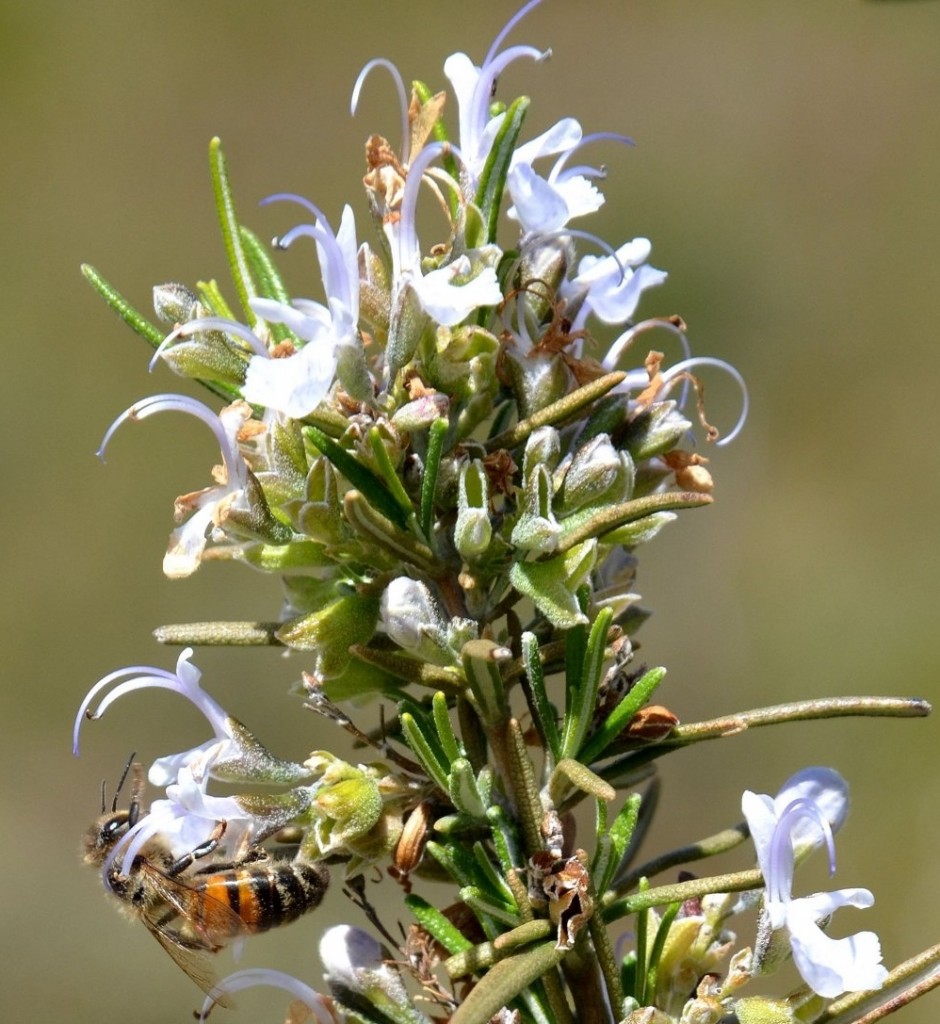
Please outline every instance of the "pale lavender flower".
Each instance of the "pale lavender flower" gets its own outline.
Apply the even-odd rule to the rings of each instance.
[[[242,394],[247,401],[298,419],[310,414],[327,394],[335,376],[340,349],[344,346],[357,347],[361,344],[358,331],[359,305],[358,253],[354,215],[349,205],[344,208],[339,230],[334,234],[325,218],[319,215],[316,223],[297,226],[279,240],[280,247],[286,248],[298,237],[311,236],[316,243],[327,304],[297,299],[289,305],[269,299],[258,298],[251,301],[252,310],[269,323],[285,323],[305,345],[293,354],[280,359],[257,354],[250,359]],[[279,195],[271,200],[296,197]]]
[[[283,989],[295,999],[308,1008],[320,1024],[338,1024],[339,1019],[332,1010],[330,1001],[292,975],[272,969],[260,968],[252,968],[234,972],[215,984],[211,994],[206,998],[197,1019],[205,1022],[210,1012],[222,998],[248,988],[258,986],[268,986]]]
[[[549,56],[549,51],[542,51],[530,46],[516,46],[499,51],[503,41],[515,25],[541,0],[530,0],[513,17],[496,37],[481,66],[477,67],[465,53],[456,53],[447,58],[444,65],[444,71],[452,86],[459,107],[459,139],[469,186],[468,193],[473,193],[505,115],[490,116],[490,106],[496,81],[501,73],[513,62],[524,57],[541,60]]]
[[[560,231],[573,219],[596,211],[604,203],[604,197],[589,179],[604,177],[603,169],[590,167],[567,168],[567,163],[575,152],[588,143],[602,139],[609,139],[625,143],[632,141],[625,136],[613,133],[598,133],[583,137],[580,124],[572,118],[564,118],[543,134],[519,147],[513,154],[507,179],[507,186],[514,204],[507,212],[507,216],[518,221],[524,232],[552,234]],[[547,176],[541,178],[531,165],[535,159],[560,154]]]
[[[73,734],[73,753],[78,756],[80,727],[83,720],[100,718],[110,705],[120,697],[135,691],[150,688],[170,690],[184,696],[200,710],[213,729],[213,738],[191,749],[156,759],[147,776],[153,785],[163,787],[177,783],[182,769],[190,769],[199,781],[207,774],[223,781],[291,785],[309,778],[311,773],[301,765],[278,758],[271,754],[242,723],[230,715],[200,686],[201,672],[191,661],[193,650],[186,647],[179,656],[175,672],[151,666],[133,666],[110,673],[98,681],[85,696],[75,720]],[[92,712],[92,705],[98,695],[113,686]]]
[[[442,326],[455,326],[477,309],[499,304],[503,297],[493,264],[499,258],[499,250],[494,246],[487,246],[469,253],[462,254],[448,264],[425,273],[421,267],[421,249],[416,230],[416,215],[417,199],[422,176],[430,165],[446,148],[440,144],[433,144],[424,148],[411,165],[403,194],[400,217],[391,219],[384,225],[392,256],[394,281],[392,305],[394,310],[398,309],[404,286],[411,286],[424,311]],[[461,153],[450,147],[449,151],[461,158]]]
[[[106,879],[113,865],[125,872],[152,837],[158,836],[175,857],[182,857],[206,843],[220,821],[226,824],[216,848],[217,856],[235,861],[243,858],[257,826],[256,820],[244,810],[235,797],[215,797],[206,792],[210,768],[222,747],[220,742],[207,749],[198,763],[194,762],[179,769],[177,781],[167,787],[166,798],[153,801],[149,811],[127,833],[115,847],[105,862],[103,872]]]
[[[831,999],[845,992],[880,988],[888,972],[882,965],[879,940],[873,932],[862,932],[840,939],[829,938],[818,925],[841,906],[869,907],[875,899],[868,889],[850,888],[798,898],[792,898],[793,870],[798,857],[825,842],[830,850],[830,869],[834,870],[833,832],[843,823],[848,809],[848,787],[844,779],[830,768],[810,768],[794,775],[774,798],[747,791],[742,798],[742,809],[748,823],[766,886],[764,905],[766,919],[761,926],[774,932],[785,929],[797,968],[808,985],[820,995]]]
[[[141,400],[124,411],[108,428],[98,452],[102,459],[112,435],[124,422],[141,420],[160,412],[173,411],[187,413],[202,421],[213,431],[220,446],[222,465],[216,473],[217,484],[199,491],[179,497],[176,502],[175,519],[182,524],[171,533],[163,564],[164,573],[172,579],[190,575],[198,568],[209,537],[214,527],[218,527],[230,508],[248,509],[248,502],[244,492],[248,482],[248,466],[238,450],[237,435],[251,415],[251,409],[243,402],[236,402],[224,408],[217,414],[201,402],[185,396],[169,394],[160,394]]]
[[[185,697],[200,710],[213,729],[214,738],[190,750],[157,759],[151,768],[148,776],[152,784],[162,787],[175,783],[182,768],[195,768],[201,777],[211,764],[241,755],[242,749],[236,729],[238,723],[200,686],[201,672],[191,661],[193,650],[187,647],[179,655],[175,672],[152,666],[133,666],[110,673],[98,681],[85,696],[75,720],[73,732],[73,754],[79,754],[79,733],[82,722],[87,718],[94,720],[100,718],[111,704],[120,697],[135,691],[150,688],[171,690]],[[98,695],[113,686],[92,713],[91,707]]]
[[[586,254],[579,262],[577,272],[560,286],[558,295],[565,300],[573,314],[571,331],[581,330],[590,314],[606,324],[624,324],[632,317],[645,290],[666,281],[667,273],[650,266],[646,263],[651,251],[651,242],[645,238],[636,238],[621,245],[615,252],[601,257]]]
[[[416,1009],[398,973],[386,962],[388,958],[381,944],[362,929],[347,925],[339,925],[328,929],[323,935],[319,946],[320,957],[327,972],[326,979],[340,1000],[346,992],[363,997],[380,1011],[384,1010],[389,1018],[400,1022],[407,1021],[417,1024],[430,1024],[429,1018]]]

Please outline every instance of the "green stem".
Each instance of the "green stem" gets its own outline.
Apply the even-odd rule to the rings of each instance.
[[[701,722],[677,726],[666,738],[630,753],[598,770],[598,774],[614,785],[623,777],[631,778],[638,767],[656,759],[673,750],[705,740],[717,739],[743,733],[748,729],[789,722],[854,716],[911,718],[928,716],[932,709],[929,702],[921,698],[900,698],[876,696],[824,698],[794,702],[740,712]]]
[[[687,864],[734,849],[748,838],[749,834],[746,824],[742,823],[734,828],[726,830],[683,847],[665,853],[631,871],[618,881],[618,887],[628,891],[643,877],[652,877],[675,866]]]
[[[610,922],[643,910],[713,894],[761,889],[764,885],[764,880],[759,868],[717,876],[693,879],[685,882],[653,888],[618,898],[616,889],[604,894],[600,901],[604,920]]]
[[[491,452],[503,448],[511,448],[523,443],[533,431],[540,427],[560,423],[576,415],[586,406],[600,398],[626,378],[626,374],[619,371],[606,375],[579,388],[527,418],[518,422],[515,426],[487,441],[486,448]]]

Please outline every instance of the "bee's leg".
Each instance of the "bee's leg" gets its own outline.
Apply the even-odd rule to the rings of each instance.
[[[206,841],[188,853],[177,859],[165,872],[169,877],[173,877],[181,873],[198,860],[207,856],[215,850],[225,832],[227,825],[227,821],[220,821]]]
[[[265,861],[269,859],[269,852],[261,847],[255,847],[248,851],[243,858],[230,861],[220,862],[214,861],[204,866],[195,868],[191,873],[190,877],[194,878],[203,875],[213,874],[242,867],[249,864]]]

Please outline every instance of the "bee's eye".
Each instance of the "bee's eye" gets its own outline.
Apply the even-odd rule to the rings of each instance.
[[[112,841],[123,831],[127,823],[126,816],[120,815],[111,818],[106,822],[102,828],[102,836],[105,841]]]

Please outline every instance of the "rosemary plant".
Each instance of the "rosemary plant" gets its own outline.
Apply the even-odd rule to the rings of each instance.
[[[196,748],[158,758],[147,777],[166,794],[144,810],[138,777],[127,813],[113,808],[89,834],[88,858],[207,993],[202,1016],[246,985],[275,984],[293,995],[289,1019],[370,1024],[571,1024],[719,1024],[868,1024],[937,984],[935,950],[888,972],[872,931],[831,939],[823,928],[836,908],[872,904],[867,888],[801,895],[794,868],[820,846],[829,850],[848,809],[847,782],[829,767],[807,767],[772,795],[743,793],[741,822],[639,864],[635,852],[657,806],[656,763],[672,751],[758,727],[840,715],[924,716],[926,701],[886,697],[824,699],[745,710],[705,722],[680,723],[681,693],[660,704],[665,669],[634,658],[634,638],[645,616],[634,588],[638,552],[683,511],[712,503],[712,476],[700,447],[731,441],[746,419],[747,395],[737,370],[713,357],[692,356],[679,318],[636,316],[645,293],[663,281],[645,237],[610,243],[571,224],[602,209],[602,169],[580,161],[594,142],[630,143],[614,133],[588,134],[569,116],[534,138],[526,132],[527,97],[496,101],[498,75],[513,61],[543,62],[549,52],[505,40],[537,0],[530,0],[502,30],[480,64],[457,52],[443,65],[451,93],[414,81],[409,97],[396,67],[382,59],[365,66],[352,100],[374,72],[390,77],[402,103],[399,146],[373,134],[366,143],[365,211],[326,212],[302,196],[279,194],[288,228],[269,248],[240,220],[220,142],[210,143],[211,178],[233,285],[167,283],[154,288],[154,319],[135,309],[92,267],[83,270],[95,290],[175,373],[205,386],[204,400],[162,393],[131,405],[106,433],[161,412],[186,412],[214,432],[222,457],[206,489],[179,497],[163,571],[188,577],[206,561],[235,561],[283,580],[284,604],[276,621],[169,624],[156,631],[162,643],[184,647],[174,669],[135,666],[100,679],[81,704],[74,732],[124,694],[151,686],[177,691],[204,712],[212,736]],[[353,735],[364,753],[360,764],[317,749],[302,764],[280,759],[203,689],[193,649],[204,644],[288,648],[301,668],[303,704]],[[355,895],[357,924],[327,930],[320,947],[327,974],[323,991],[271,968],[214,979],[210,956],[229,940],[289,921],[320,901],[328,871]],[[725,373],[742,388],[741,418],[723,438],[706,417],[701,372]],[[314,246],[323,284],[322,301],[291,297],[276,264],[292,245]],[[752,981],[792,957],[804,985],[773,999]],[[376,871],[402,896],[397,921],[384,921],[367,895]],[[742,870],[709,875],[706,859],[742,845]],[[435,205],[443,230],[419,242],[418,208]],[[451,897],[440,906],[422,886],[425,878],[446,879]],[[736,914],[757,907],[758,925],[731,931]],[[651,345],[655,338],[683,352],[671,363]]]

